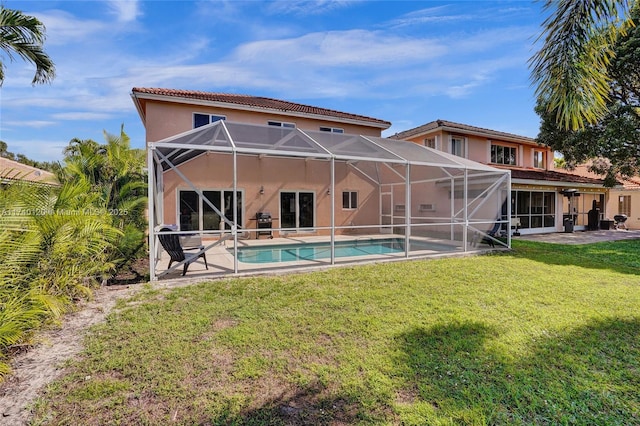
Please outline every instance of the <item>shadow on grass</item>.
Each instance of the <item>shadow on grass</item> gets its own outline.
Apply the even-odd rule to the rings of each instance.
[[[608,270],[628,274],[640,275],[640,240],[625,240],[576,245],[568,245],[518,240],[512,240],[513,251],[510,255],[552,265],[572,265],[586,268]]]
[[[224,415],[212,421],[212,424],[219,425],[317,425],[355,424],[362,420],[362,410],[357,404],[349,403],[343,398],[329,398],[323,397],[323,387],[317,384],[308,386],[299,390],[293,394],[271,399],[263,403],[260,407],[244,411],[239,414]]]
[[[403,405],[414,419],[405,423],[434,423],[442,421],[466,424],[473,423],[496,424],[640,424],[640,338],[640,320],[607,319],[595,322],[565,334],[545,335],[533,342],[527,354],[519,358],[512,358],[491,342],[497,332],[480,323],[447,324],[413,330],[400,336],[399,340],[404,356],[398,364],[406,381],[403,401],[398,401],[402,418]],[[415,412],[423,413],[416,420]]]

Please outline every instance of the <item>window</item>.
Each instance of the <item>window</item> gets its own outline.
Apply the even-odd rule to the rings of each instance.
[[[195,113],[193,115],[193,128],[197,128],[221,120],[225,120],[226,118],[225,116],[209,114]]]
[[[201,230],[217,230],[221,229],[221,218],[207,202],[201,199],[195,191],[189,190],[179,191],[179,211],[180,231]],[[229,221],[233,221],[233,191],[229,190],[214,190],[212,191],[203,191],[203,196],[221,212],[222,212]],[[242,191],[237,191],[237,224],[242,225]],[[226,222],[223,229],[230,229],[230,225]]]
[[[533,165],[535,169],[536,168],[545,169],[544,153],[545,152],[536,150],[534,153]]]
[[[451,154],[462,157],[465,157],[465,138],[456,136],[451,137]]]
[[[358,205],[358,193],[355,191],[343,191],[342,195],[342,199],[343,209],[357,209]]]
[[[299,192],[281,192],[280,197],[280,218],[281,228],[313,228],[315,216],[314,213],[315,206],[314,193],[298,191]]]
[[[319,129],[321,131],[335,133],[344,133],[344,130],[340,128],[326,127],[321,126]]]
[[[515,147],[511,147],[493,144],[491,146],[491,163],[497,164],[510,165],[516,165],[516,153],[517,149]]]
[[[629,195],[623,195],[619,197],[618,210],[618,214],[622,215],[626,215],[627,217],[631,216],[631,196]]]
[[[269,121],[266,123],[270,126],[282,127],[289,128],[294,128],[297,126],[293,123],[282,122],[276,121]]]
[[[433,138],[425,138],[424,141],[424,146],[428,147],[429,148],[436,149],[436,141],[435,137]]]
[[[520,222],[520,228],[524,229],[537,228],[551,228],[555,226],[555,219],[556,205],[555,198],[556,194],[554,192],[530,191],[512,191],[512,219],[518,218]]]

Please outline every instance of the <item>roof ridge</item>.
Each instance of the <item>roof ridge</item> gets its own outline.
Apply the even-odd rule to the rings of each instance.
[[[197,90],[157,88],[133,87],[132,93],[139,93],[154,94],[164,96],[174,96],[205,100],[206,101],[234,103],[266,109],[276,109],[281,111],[300,112],[311,114],[323,115],[336,118],[361,120],[384,125],[387,128],[391,126],[391,122],[366,115],[350,113],[333,109],[315,106],[307,104],[263,96],[231,93],[215,92],[208,92]]]
[[[396,133],[393,137],[395,138],[410,137],[425,131],[434,130],[441,127],[451,127],[456,128],[462,131],[478,131],[484,133],[511,137],[514,138],[531,141],[535,141],[535,138],[530,137],[508,132],[481,127],[438,118],[438,119],[431,121],[419,126]]]

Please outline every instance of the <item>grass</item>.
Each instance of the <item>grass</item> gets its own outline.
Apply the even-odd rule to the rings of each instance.
[[[403,262],[341,268],[308,274],[221,280],[168,291],[147,290],[120,304],[119,309],[89,335],[82,358],[69,364],[67,376],[52,384],[36,405],[34,424],[136,425],[175,424],[238,424],[261,425],[302,424],[470,424],[640,424],[640,284],[640,240],[572,246],[516,241],[512,253],[477,257]]]

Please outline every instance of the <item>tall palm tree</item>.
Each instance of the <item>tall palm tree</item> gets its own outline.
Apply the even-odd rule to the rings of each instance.
[[[543,42],[542,47],[531,59],[532,77],[539,103],[545,105],[548,111],[554,115],[559,126],[567,130],[581,130],[585,124],[595,123],[605,112],[609,89],[608,67],[614,55],[615,40],[631,25],[630,10],[638,0],[545,0],[544,10],[551,13],[543,24],[543,31],[538,40]]]
[[[55,77],[55,67],[53,62],[43,49],[43,44],[45,40],[45,27],[39,20],[34,17],[25,15],[20,11],[8,9],[0,5],[0,50],[13,62],[15,55],[36,66],[36,72],[31,84],[40,84],[49,82]],[[5,66],[0,57],[0,87],[5,79],[4,70]]]

